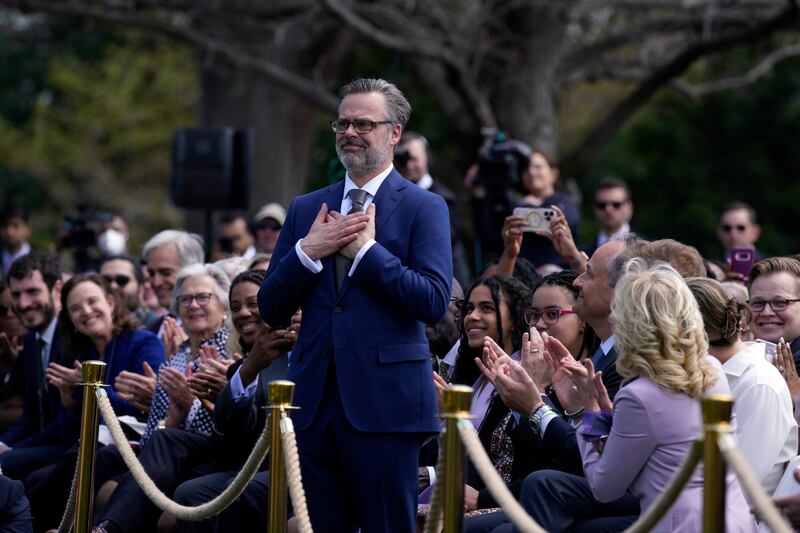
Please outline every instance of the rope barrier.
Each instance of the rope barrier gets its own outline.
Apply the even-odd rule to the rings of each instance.
[[[751,498],[754,508],[757,513],[774,533],[791,533],[792,529],[782,517],[780,512],[775,506],[737,447],[733,438],[730,434],[719,434],[717,444],[726,461],[738,477],[743,489]]]
[[[250,455],[237,475],[227,488],[214,499],[195,507],[185,506],[178,504],[165,495],[148,476],[132,449],[120,426],[106,393],[103,389],[98,389],[96,393],[101,413],[116,445],[125,463],[136,481],[151,501],[160,509],[173,515],[179,519],[187,521],[201,521],[221,512],[240,496],[246,486],[252,479],[269,450],[269,423],[265,423],[265,427],[258,439]]]
[[[287,415],[285,411],[282,411],[280,424],[281,434],[281,439],[283,446],[289,491],[298,528],[300,533],[313,533],[313,531],[308,512],[305,493],[302,484],[302,480],[299,457],[292,421]]]
[[[688,454],[674,475],[653,504],[629,527],[623,533],[644,533],[650,531],[664,516],[680,495],[693,474],[703,455],[703,439],[698,439],[693,444]]]
[[[76,463],[74,475],[72,480],[68,499],[65,510],[56,533],[70,533],[74,526],[75,512],[75,501],[79,474],[80,466],[78,457],[76,457]]]
[[[511,493],[494,468],[482,445],[471,421],[462,419],[458,421],[459,432],[468,454],[491,494],[517,528],[524,533],[545,533],[547,532],[529,516]]]
[[[444,446],[440,445],[436,468],[436,477],[431,498],[430,506],[424,529],[424,533],[439,533],[442,529],[443,510],[442,505],[443,501],[444,469],[445,462],[444,455]]]

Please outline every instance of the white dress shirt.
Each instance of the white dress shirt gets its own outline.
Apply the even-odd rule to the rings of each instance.
[[[788,461],[798,454],[798,429],[793,414],[793,402],[787,385],[777,369],[765,359],[763,344],[754,343],[737,353],[722,365],[735,402],[737,445],[768,494],[772,494],[781,478]]]
[[[394,168],[391,163],[388,168],[368,181],[361,189],[365,190],[368,193],[364,205],[365,210],[369,207],[382,184]],[[322,272],[323,266],[320,260],[312,261],[301,248],[302,238],[295,244],[295,250],[302,264],[309,270],[314,273]],[[343,196],[340,211],[342,213],[348,213],[352,206],[352,201],[349,196],[349,191],[355,189],[359,188],[351,179],[348,172],[345,177]],[[362,258],[376,241],[371,239],[361,247],[354,258],[353,263],[347,275],[352,276]]]

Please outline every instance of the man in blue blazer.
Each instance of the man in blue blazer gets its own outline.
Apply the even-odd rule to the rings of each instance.
[[[383,80],[361,79],[350,82],[343,89],[338,118],[331,123],[336,136],[336,152],[348,172],[343,181],[293,200],[270,264],[269,273],[259,293],[259,307],[264,321],[274,328],[288,326],[294,312],[302,307],[303,323],[290,360],[288,378],[296,383],[295,402],[301,409],[293,413],[310,515],[315,531],[413,531],[417,488],[417,456],[423,439],[439,429],[425,325],[437,323],[448,307],[452,272],[448,210],[443,199],[406,181],[392,167],[393,152],[410,114],[410,105],[397,87]]]

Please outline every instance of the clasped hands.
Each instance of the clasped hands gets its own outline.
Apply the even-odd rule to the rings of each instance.
[[[486,379],[492,383],[506,405],[515,412],[529,416],[543,405],[541,391],[549,382],[553,385],[559,402],[567,413],[576,413],[584,409],[588,411],[613,411],[613,405],[604,386],[600,372],[595,373],[591,359],[578,362],[558,340],[545,334],[541,335],[532,327],[529,334],[524,334],[520,362],[514,361],[489,336],[484,339],[483,358],[474,358]]]
[[[375,237],[375,206],[372,202],[365,212],[357,212],[343,215],[335,211],[330,211],[324,202],[308,233],[303,239],[300,245],[303,252],[313,261],[321,259],[339,252],[350,259],[354,259],[361,247]]]

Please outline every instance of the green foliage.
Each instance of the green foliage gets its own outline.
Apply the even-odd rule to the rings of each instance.
[[[729,201],[741,200],[751,204],[757,211],[763,231],[758,247],[769,254],[788,254],[800,251],[800,237],[795,230],[795,215],[800,196],[800,154],[795,145],[800,135],[800,59],[781,63],[772,74],[741,90],[709,95],[698,102],[692,102],[670,91],[664,91],[623,131],[612,141],[585,181],[585,194],[590,195],[597,181],[605,175],[617,175],[628,181],[633,191],[636,209],[633,228],[652,238],[670,237],[695,245],[706,257],[721,257],[721,249],[715,235],[718,212]],[[741,60],[741,55],[754,53],[738,51],[723,59]],[[587,226],[583,235],[589,238],[596,229]],[[585,221],[593,220],[591,213],[587,210]]]
[[[180,213],[167,201],[170,145],[175,127],[196,123],[195,107],[199,97],[199,85],[192,51],[169,41],[127,34],[101,44],[69,41],[74,47],[61,48],[49,55],[42,79],[35,78],[39,88],[27,119],[19,123],[23,112],[4,113],[0,121],[0,159],[5,167],[0,173],[16,178],[2,192],[28,205],[34,215],[34,228],[41,243],[50,241],[63,216],[74,213],[78,206],[118,212],[130,223],[134,243],[139,243],[155,230],[178,222]],[[26,190],[39,191],[34,194],[25,194]]]

